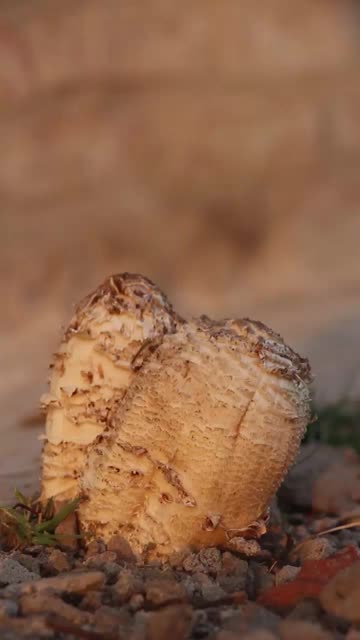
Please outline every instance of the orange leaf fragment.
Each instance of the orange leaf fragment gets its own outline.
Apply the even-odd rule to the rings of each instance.
[[[327,582],[341,570],[349,566],[359,559],[360,555],[358,547],[350,545],[326,558],[318,560],[311,560],[305,561],[301,569],[293,581],[288,583],[276,586],[262,593],[258,598],[258,602],[264,606],[280,610],[292,608],[300,601],[307,598],[317,598]]]

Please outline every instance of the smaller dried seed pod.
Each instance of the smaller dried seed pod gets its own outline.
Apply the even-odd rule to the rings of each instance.
[[[60,501],[74,497],[79,492],[78,479],[81,477],[88,448],[105,427],[109,414],[122,399],[148,348],[152,348],[163,335],[174,331],[179,320],[164,294],[149,280],[139,275],[125,273],[110,277],[80,303],[66,331],[59,350],[55,355],[50,382],[50,391],[42,399],[47,411],[45,443],[43,450],[42,499],[53,497]]]
[[[196,547],[219,545],[236,548],[236,541],[248,535],[255,537],[265,532],[268,505],[294,458],[310,415],[309,364],[285,345],[281,338],[263,325],[249,320],[228,320],[215,323],[205,317],[178,327],[176,333],[166,336],[156,350],[150,354],[132,382],[122,402],[114,409],[106,431],[95,442],[90,451],[81,484],[87,497],[78,509],[82,529],[106,540],[116,533],[124,536],[138,555],[164,557],[188,545]]]

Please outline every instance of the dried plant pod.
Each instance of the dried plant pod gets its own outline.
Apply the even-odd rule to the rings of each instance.
[[[148,279],[139,275],[124,273],[109,278],[79,304],[65,334],[59,350],[55,355],[50,382],[50,390],[42,399],[47,413],[45,442],[43,450],[42,499],[53,497],[60,501],[74,497],[79,491],[78,481],[82,474],[88,449],[107,424],[108,416],[122,400],[148,349],[154,348],[157,342],[164,334],[174,332],[179,319],[164,294]]]
[[[246,320],[228,320],[215,323],[204,317],[177,327],[176,333],[166,335],[155,351],[148,354],[122,401],[114,408],[106,429],[90,449],[81,483],[86,497],[79,509],[80,524],[84,530],[105,540],[116,534],[123,535],[138,555],[164,557],[188,545],[196,547],[222,545],[231,548],[239,539],[261,535],[265,531],[268,505],[294,458],[310,416],[309,364],[286,346],[280,337],[262,324]]]

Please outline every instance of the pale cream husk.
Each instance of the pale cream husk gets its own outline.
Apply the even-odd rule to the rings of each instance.
[[[89,447],[106,426],[109,414],[117,404],[121,402],[148,346],[156,343],[163,333],[174,331],[178,319],[163,293],[150,281],[142,276],[125,273],[108,279],[80,303],[62,341],[59,351],[55,354],[50,381],[50,390],[42,399],[47,411],[45,442],[43,450],[42,498],[47,499],[51,497],[61,500],[75,497],[79,492],[79,482]]]
[[[153,283],[139,275],[123,274],[108,279],[79,305],[55,359],[49,393],[44,400],[47,408],[46,438],[43,455],[42,497],[61,501],[82,494],[78,515],[82,531],[107,540],[114,535],[121,534],[139,556],[163,558],[187,546],[201,547],[220,544],[230,548],[244,536],[259,536],[265,531],[268,506],[296,454],[310,415],[309,364],[285,345],[281,338],[261,323],[248,320],[229,320],[214,322],[205,317],[186,322],[176,315],[166,298]]]
[[[309,369],[307,363],[284,344],[280,337],[260,323],[232,320],[215,323],[203,318],[178,327],[177,333],[164,336],[163,341],[143,364],[122,402],[115,410],[103,435],[96,441],[89,454],[82,483],[86,498],[80,507],[82,529],[106,540],[120,532],[139,555],[150,551],[151,556],[166,556],[189,545],[197,547],[220,544],[231,548],[233,540],[250,532],[263,533],[267,507],[295,456],[309,418]]]

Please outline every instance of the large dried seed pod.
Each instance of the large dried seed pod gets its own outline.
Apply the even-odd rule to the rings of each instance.
[[[59,350],[55,355],[50,382],[50,392],[42,398],[47,411],[45,443],[43,453],[42,498],[54,497],[60,500],[74,497],[79,491],[78,480],[82,473],[88,448],[105,427],[109,414],[122,399],[148,348],[152,348],[163,335],[174,331],[179,320],[163,293],[147,278],[126,273],[109,278],[79,304],[66,332]]]
[[[105,539],[119,533],[128,540],[134,551],[141,555],[151,550],[154,556],[165,556],[188,545],[197,547],[220,544],[231,547],[236,537],[264,532],[263,519],[270,501],[294,458],[309,418],[309,387],[310,375],[308,363],[286,346],[280,337],[259,322],[230,320],[213,323],[205,317],[178,327],[177,333],[166,335],[156,350],[150,354],[132,382],[124,399],[114,410],[106,430],[96,441],[90,451],[82,481],[86,499],[80,506],[79,514],[82,529]]]

